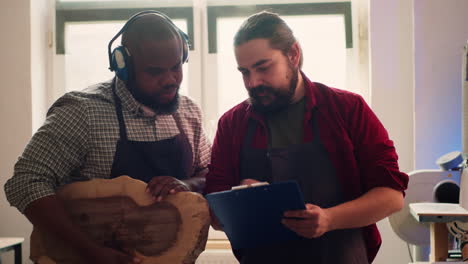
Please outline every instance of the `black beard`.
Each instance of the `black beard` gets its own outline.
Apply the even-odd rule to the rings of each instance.
[[[136,86],[135,82],[129,82],[127,86],[128,89],[136,101],[150,108],[157,113],[162,114],[170,114],[174,113],[178,110],[180,98],[178,91],[179,87],[175,96],[169,103],[163,104],[158,103],[157,98],[158,95],[153,96],[149,96],[139,90]]]
[[[256,87],[252,88],[248,90],[249,98],[250,103],[255,111],[264,114],[270,114],[275,113],[287,107],[291,102],[295,92],[298,81],[298,69],[296,68],[290,67],[292,74],[289,86],[289,88],[285,91],[274,89],[270,86],[260,85]],[[268,105],[263,105],[260,99],[257,95],[258,92],[267,92],[274,97],[273,101]]]

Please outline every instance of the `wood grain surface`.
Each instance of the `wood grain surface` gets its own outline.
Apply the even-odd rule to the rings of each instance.
[[[171,263],[178,264],[193,263],[205,248],[210,221],[208,206],[206,201],[202,195],[190,192],[183,192],[167,196],[162,202],[156,202],[145,191],[147,185],[143,182],[126,176],[122,176],[111,180],[98,179],[85,182],[78,182],[67,185],[58,192],[57,196],[64,202],[65,208],[73,223],[93,240],[99,244],[132,254],[143,259],[143,264]],[[66,242],[58,240],[54,237],[34,227],[31,237],[31,259],[36,263],[42,264],[57,263],[72,264],[85,263],[80,254],[67,246]]]

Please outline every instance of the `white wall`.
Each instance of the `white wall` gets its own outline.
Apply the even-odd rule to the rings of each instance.
[[[0,184],[1,188],[0,195],[0,237],[11,236],[29,237],[31,229],[29,222],[14,208],[9,207],[3,191],[3,185],[12,174],[14,164],[31,136],[32,127],[31,94],[31,35],[30,0],[17,0],[15,1],[0,1],[0,32],[2,32],[2,39],[0,47],[3,52],[0,62],[0,76],[2,91],[0,98],[0,119],[1,123],[0,136]],[[5,263],[13,263],[11,253],[4,257]],[[23,258],[28,255],[29,244],[27,242],[23,247],[24,251]]]
[[[390,136],[394,141],[399,157],[399,163],[401,171],[408,172],[414,169],[413,116],[414,99],[413,94],[413,74],[412,41],[413,37],[412,24],[412,16],[413,12],[412,1],[404,0],[389,1],[385,0],[371,0],[370,5],[370,21],[369,25],[371,82],[371,105],[374,110],[388,131]],[[377,223],[382,235],[383,243],[375,262],[377,264],[405,264],[409,262],[409,258],[405,244],[396,236],[389,224],[388,218]]]
[[[31,6],[30,10],[31,18],[31,39],[32,43],[31,48],[31,78],[32,108],[32,113],[33,131],[36,131],[43,122],[50,103],[50,92],[47,91],[48,76],[52,75],[51,67],[52,65],[48,60],[48,54],[52,52],[52,48],[48,48],[52,43],[52,35],[49,35],[49,26],[51,19],[50,7],[52,1],[46,0],[29,0]]]
[[[371,102],[373,108],[386,127],[395,143],[400,159],[399,163],[402,170],[407,172],[416,169],[438,168],[434,161],[442,155],[453,150],[461,150],[461,57],[464,45],[468,39],[468,0],[399,0],[395,1],[379,0],[371,0],[370,5],[371,87],[372,91]],[[375,263],[407,263],[409,259],[405,244],[393,233],[386,219],[378,223],[383,236],[383,245]]]
[[[0,195],[0,237],[17,236],[26,238],[23,248],[23,263],[29,263],[29,238],[32,228],[28,220],[14,208],[9,206],[4,194],[3,187],[5,182],[13,173],[13,166],[32,135],[32,131],[37,129],[44,119],[47,107],[46,103],[47,57],[47,23],[49,23],[48,6],[51,1],[45,0],[18,0],[14,1],[0,1],[0,31],[4,33],[0,47],[4,52],[0,66],[0,79],[3,87],[0,99],[0,120],[2,124],[0,131],[0,184],[1,188]],[[13,252],[2,255],[4,263],[13,263]]]
[[[463,48],[468,39],[468,1],[464,0],[415,0],[415,19],[414,23],[415,29],[415,128],[415,138],[416,150],[415,169],[438,168],[434,160],[446,153],[457,150],[462,151],[461,125],[462,101],[461,71]]]

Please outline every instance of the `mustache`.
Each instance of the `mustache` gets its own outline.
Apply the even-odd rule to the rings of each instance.
[[[275,94],[275,91],[271,86],[259,85],[255,87],[254,87],[249,90],[249,93],[252,97],[252,95],[256,95],[258,93],[262,93],[267,92],[273,94]]]
[[[175,84],[169,84],[162,87],[163,92],[165,90],[179,89],[179,85]]]

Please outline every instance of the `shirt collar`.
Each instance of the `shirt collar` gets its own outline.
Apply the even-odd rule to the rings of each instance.
[[[308,77],[301,71],[300,70],[301,75],[302,75],[305,93],[306,101],[306,108],[307,110],[311,110],[315,107],[317,106],[317,93],[316,95],[317,90],[314,83],[308,79]]]

